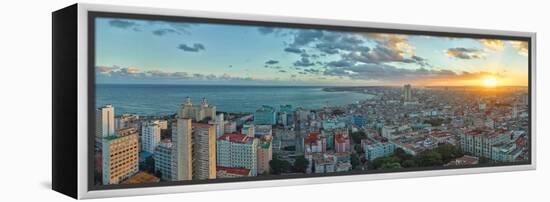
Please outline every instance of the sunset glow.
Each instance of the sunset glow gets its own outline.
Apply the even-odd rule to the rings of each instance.
[[[492,77],[488,77],[488,78],[483,79],[483,86],[486,87],[496,87],[498,83],[498,80],[496,78]]]

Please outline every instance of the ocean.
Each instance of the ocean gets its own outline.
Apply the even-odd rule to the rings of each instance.
[[[206,97],[210,105],[216,106],[217,111],[230,112],[253,112],[262,105],[269,105],[277,108],[281,105],[291,104],[293,108],[300,107],[311,109],[318,109],[327,106],[333,106],[350,104],[358,101],[372,98],[372,95],[353,92],[329,92],[323,91],[323,87],[314,87],[260,86],[229,86],[195,85],[121,84],[96,84],[96,107],[111,103],[115,108],[115,114],[119,115],[125,113],[129,113],[148,116],[157,115],[167,115],[175,113],[180,104],[184,102],[186,97],[191,97],[193,104],[200,104],[201,98]]]

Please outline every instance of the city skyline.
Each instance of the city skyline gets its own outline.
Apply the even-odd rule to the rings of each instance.
[[[201,23],[175,22],[111,18],[96,18],[96,83],[144,84],[209,84],[232,85],[309,85],[336,86],[340,85],[359,86],[401,86],[409,83],[416,86],[481,86],[485,87],[506,86],[528,86],[528,46],[526,42],[505,40],[442,37],[415,35],[348,32],[325,30]]]

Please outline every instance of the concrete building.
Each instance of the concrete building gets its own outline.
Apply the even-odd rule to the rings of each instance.
[[[173,152],[172,144],[169,140],[165,142],[161,142],[156,148],[154,153],[155,167],[155,171],[161,173],[161,179],[165,181],[169,181],[172,180],[173,173],[172,158],[172,150]]]
[[[263,137],[271,137],[273,132],[272,133],[273,129],[272,125],[255,125],[254,128],[254,137],[262,138]]]
[[[250,137],[254,137],[255,135],[255,125],[253,124],[245,124],[242,126],[241,133]]]
[[[139,129],[140,127],[139,115],[131,114],[123,114],[119,117],[116,117],[115,120],[115,129],[130,128],[130,127],[133,128]]]
[[[463,152],[469,153],[475,156],[480,157],[491,158],[492,154],[492,147],[497,144],[506,143],[511,141],[511,132],[502,129],[494,130],[478,129],[474,129],[460,135],[461,137],[461,144]]]
[[[96,137],[101,138],[114,135],[115,133],[115,120],[114,116],[115,114],[115,110],[113,106],[111,105],[106,105],[96,109]]]
[[[265,173],[269,173],[270,169],[269,163],[272,159],[272,138],[270,137],[267,137],[260,139],[257,149],[257,173],[260,174]]]
[[[258,139],[250,137],[240,133],[229,133],[225,134],[217,139],[217,166],[237,168],[245,168],[251,170],[251,175],[256,177],[257,171],[257,155]]]
[[[224,134],[227,133],[233,133],[237,131],[237,122],[233,121],[226,121],[224,124]]]
[[[308,134],[304,136],[303,141],[304,154],[305,153],[317,153],[326,152],[327,150],[327,145],[326,138],[322,136],[321,136],[317,133],[313,132]]]
[[[141,139],[141,150],[144,151],[151,153],[154,153],[155,149],[160,141],[161,139],[161,128],[158,122],[147,122],[142,125],[141,134],[142,132]]]
[[[192,123],[192,162],[193,166],[192,167],[193,174],[192,179],[216,179],[216,130],[215,125],[211,124],[199,123]]]
[[[363,149],[365,153],[365,158],[369,161],[371,161],[377,158],[384,157],[392,155],[396,147],[394,143],[388,142],[382,142],[374,140],[363,140],[362,143]]]
[[[365,127],[367,121],[366,116],[362,115],[353,115],[352,117],[352,121],[353,125],[360,127]]]
[[[173,169],[172,181],[191,180],[192,178],[192,120],[188,118],[178,118],[172,127],[172,142],[173,146],[172,157],[172,163]]]
[[[497,144],[492,146],[491,155],[491,159],[495,161],[502,162],[514,162],[522,153],[522,148],[518,147],[517,146],[514,141],[509,143],[503,143]]]
[[[201,121],[207,118],[214,120],[216,117],[216,107],[214,106],[209,105],[208,101],[206,98],[202,98],[201,103],[200,105],[193,105],[190,97],[187,97],[185,102],[184,103],[180,105],[180,107],[177,112],[177,116],[180,118],[186,118],[191,119],[195,121]]]
[[[403,100],[404,102],[408,102],[413,101],[412,94],[412,88],[410,84],[406,84],[405,86],[404,84],[403,96]]]
[[[276,124],[276,113],[275,108],[270,106],[264,105],[262,105],[262,107],[258,109],[254,112],[254,124],[259,125],[272,125]]]
[[[102,180],[104,185],[111,184],[118,184],[138,172],[138,160],[139,146],[138,133],[135,128],[119,129],[116,135],[105,136],[102,140],[102,170],[103,178]]]
[[[222,136],[225,132],[225,124],[224,115],[225,114],[221,113],[217,115],[216,118],[215,123],[216,121],[216,138]]]
[[[339,132],[335,134],[334,144],[335,152],[347,152],[351,151],[351,146],[350,141],[351,137],[349,135],[347,131],[345,132]]]

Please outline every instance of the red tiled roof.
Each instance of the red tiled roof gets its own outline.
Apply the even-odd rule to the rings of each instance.
[[[218,140],[224,140],[233,142],[242,143],[246,142],[252,137],[249,137],[241,133],[235,132],[233,133],[226,133],[218,138]]]
[[[250,169],[242,168],[236,168],[228,167],[218,166],[216,167],[217,171],[223,171],[227,173],[236,175],[247,176],[250,174]]]
[[[335,136],[335,141],[338,143],[346,143],[347,141],[348,139],[349,141],[349,137],[343,137],[345,136],[340,133],[337,133]]]
[[[308,135],[304,137],[304,144],[308,144],[312,142],[316,142],[318,140],[319,134],[317,133],[312,133],[308,134]]]

